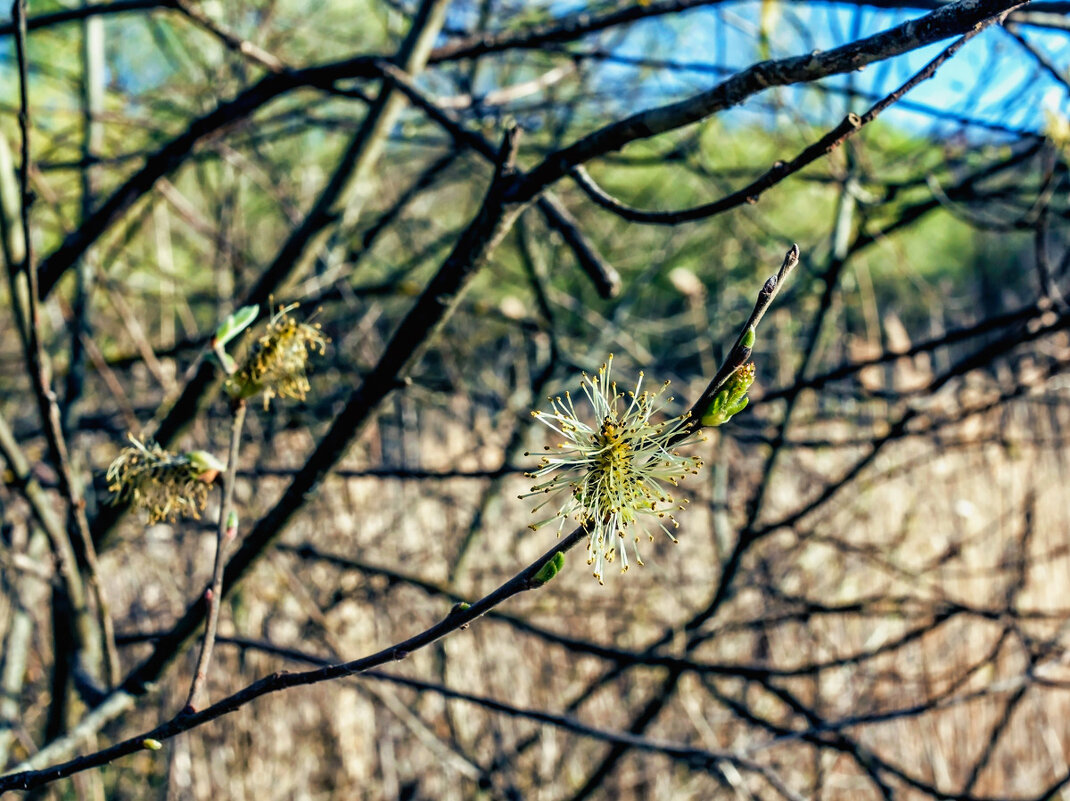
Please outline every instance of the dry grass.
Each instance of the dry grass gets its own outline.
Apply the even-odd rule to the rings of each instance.
[[[778,529],[747,551],[730,599],[704,628],[709,638],[688,656],[697,663],[769,668],[794,674],[764,681],[686,673],[646,733],[650,736],[754,757],[805,798],[864,799],[881,797],[854,753],[866,753],[941,792],[1005,798],[1032,797],[1067,771],[1070,670],[1065,655],[1068,498],[1065,436],[1070,420],[1066,391],[1048,390],[922,437],[893,442],[859,478],[790,528]],[[376,680],[354,679],[269,696],[222,720],[103,771],[112,798],[238,799],[567,798],[601,760],[606,744],[547,725]],[[711,503],[712,469],[687,486],[694,503],[681,517],[680,545],[656,541],[645,567],[597,584],[574,551],[563,574],[544,589],[512,600],[502,611],[561,635],[636,651],[668,634],[662,653],[684,656],[683,622],[708,603],[729,542],[718,542]],[[408,584],[276,550],[263,560],[224,610],[221,633],[257,639],[323,656],[353,658],[409,636],[447,613],[451,600]],[[609,663],[519,630],[501,617],[487,619],[392,668],[394,672],[531,709],[568,713],[593,726],[621,731],[663,684],[664,668],[636,667],[603,682]],[[427,581],[445,583],[459,543],[489,481],[331,478],[283,539]],[[127,525],[122,544],[102,557],[120,630],[152,630],[176,617],[207,579],[212,534],[180,527]],[[726,765],[720,776],[632,750],[592,798],[775,798],[761,778]],[[470,598],[486,592],[546,548],[547,533],[526,531],[527,505],[514,499],[527,483],[519,476],[504,480],[455,587]],[[838,481],[865,446],[790,448],[781,462],[761,520],[778,520]],[[495,468],[503,433],[474,437],[443,412],[429,411],[403,437],[425,470]],[[727,439],[699,447],[728,464],[731,534],[741,524],[765,449]],[[213,700],[272,670],[296,667],[272,655],[222,646],[209,685]],[[182,703],[193,662],[188,653],[134,717],[104,735],[109,740],[172,714]],[[238,485],[244,520],[267,508],[286,482],[268,477]],[[859,422],[804,420],[792,436],[834,442],[868,433]],[[293,433],[270,452],[245,451],[250,463],[298,466],[308,439]],[[876,718],[822,732],[790,705],[792,698],[826,723]],[[881,769],[897,799],[930,797]],[[350,457],[349,468],[365,467],[375,459],[375,434]],[[891,411],[875,403],[863,410],[882,428]],[[123,652],[129,667],[145,646]],[[476,787],[480,774],[491,780],[485,796]]]

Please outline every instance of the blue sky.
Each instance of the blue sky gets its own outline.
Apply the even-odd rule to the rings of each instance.
[[[933,121],[933,117],[910,107],[919,105],[969,117],[983,123],[1034,132],[1044,128],[1044,108],[1067,114],[1067,87],[1038,65],[1034,58],[1006,31],[992,27],[967,44],[952,60],[942,66],[934,79],[919,85],[907,97],[908,102],[885,112],[884,121],[916,130],[959,128],[957,124]],[[760,2],[741,2],[722,4],[643,23],[616,45],[615,52],[631,57],[659,57],[708,66],[742,68],[762,58],[758,46]],[[852,40],[856,31],[865,37],[922,14],[824,3],[781,3],[775,24],[770,26],[770,54],[774,57],[796,55],[815,49],[828,49]],[[895,89],[953,41],[949,40],[869,67],[860,73],[827,79],[824,85],[844,88],[852,83],[856,89],[882,96]],[[708,88],[717,77],[697,71],[656,77],[653,94],[682,95]],[[1070,60],[1068,37],[1031,27],[1022,29],[1022,34],[1053,63],[1064,68]],[[815,109],[812,95],[807,101],[819,122],[823,117],[840,118],[847,109],[844,98],[831,97]],[[971,125],[970,133],[979,136],[999,135],[991,130]],[[853,108],[864,111],[870,103],[858,99]],[[615,79],[626,79],[625,67],[617,67]]]
[[[935,78],[914,89],[903,102],[884,113],[883,121],[909,129],[943,135],[962,128],[958,123],[937,120],[917,108],[928,107],[997,127],[969,126],[966,131],[974,137],[999,137],[998,125],[1012,130],[1039,131],[1045,127],[1045,110],[1070,114],[1067,88],[1036,63],[1035,59],[1006,31],[993,27],[969,43],[956,57],[942,67]],[[634,25],[626,35],[613,30],[572,43],[570,49],[582,51],[601,46],[625,58],[661,58],[696,65],[692,71],[664,71],[637,80],[634,67],[605,63],[598,72],[608,96],[621,96],[623,114],[709,88],[724,74],[717,69],[740,69],[762,58],[758,45],[762,4],[759,0],[738,0],[651,19]],[[770,56],[781,57],[834,47],[856,38],[881,31],[923,12],[878,9],[832,3],[779,1],[766,4],[776,13],[770,18]],[[143,20],[134,17],[109,20],[110,66],[138,92],[168,77],[167,61],[145,61],[142,53],[155,47]],[[843,96],[821,95],[790,89],[773,92],[721,117],[727,122],[767,119],[770,100],[789,103],[817,124],[836,122],[848,108]],[[825,79],[827,87],[849,86],[881,97],[895,88],[946,46],[950,40],[867,68],[862,73]],[[1065,70],[1070,61],[1070,37],[1030,26],[1021,33],[1054,64]],[[588,7],[587,3],[551,2],[554,14],[564,14]],[[8,61],[10,40],[0,43],[0,54]],[[859,98],[852,107],[858,112],[868,107],[869,101]],[[129,54],[137,54],[137,70],[126,61]],[[482,74],[494,81],[493,70]]]

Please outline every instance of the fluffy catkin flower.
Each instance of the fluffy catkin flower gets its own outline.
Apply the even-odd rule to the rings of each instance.
[[[581,420],[567,391],[564,398],[551,398],[551,412],[533,411],[533,416],[565,438],[542,459],[539,468],[528,477],[548,479],[534,485],[524,498],[565,489],[569,493],[553,516],[530,526],[534,529],[558,519],[558,536],[570,516],[578,521],[588,530],[588,563],[593,566],[595,578],[602,582],[605,564],[613,562],[619,550],[623,572],[628,571],[628,535],[638,565],[643,564],[637,549],[641,532],[654,540],[645,523],[654,522],[673,542],[677,541],[667,525],[679,526],[671,512],[682,508],[664,485],[675,486],[687,473],[697,473],[703,462],[698,457],[681,455],[671,444],[688,424],[688,415],[652,422],[651,417],[672,398],[662,400],[669,382],[652,392],[642,389],[643,372],[633,392],[621,393],[611,379],[612,355],[594,378],[584,373],[581,384],[595,415],[594,427]],[[681,446],[697,440],[683,439]],[[534,511],[553,501],[551,497]]]
[[[150,439],[143,443],[130,434],[131,447],[124,448],[108,468],[106,475],[112,503],[127,501],[133,506],[147,510],[149,524],[164,520],[173,521],[182,516],[198,519],[206,504],[210,486],[223,466],[209,454],[200,451],[178,455],[172,454]]]
[[[322,332],[320,325],[297,322],[289,313],[296,305],[281,307],[268,323],[266,330],[255,343],[241,366],[228,381],[228,389],[234,398],[248,398],[262,392],[265,411],[273,397],[287,397],[304,401],[311,387],[305,372],[311,352],[325,353],[328,340]]]

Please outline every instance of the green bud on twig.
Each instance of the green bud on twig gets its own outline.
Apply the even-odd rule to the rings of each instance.
[[[150,738],[143,739],[141,744],[145,749],[153,751],[158,751],[162,749],[162,743],[158,740]]]
[[[715,397],[706,411],[701,418],[702,425],[714,427],[722,425],[745,408],[748,404],[749,400],[746,393],[755,380],[755,368],[753,363],[747,363],[738,368],[727,381]],[[753,334],[749,337],[753,340]]]
[[[560,572],[564,565],[565,561],[565,556],[563,552],[557,551],[554,555],[535,575],[532,579],[533,586],[540,586],[550,581]]]

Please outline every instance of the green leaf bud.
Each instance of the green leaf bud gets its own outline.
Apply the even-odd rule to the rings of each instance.
[[[554,555],[549,561],[545,563],[535,575],[532,580],[532,584],[536,586],[540,586],[550,581],[560,572],[564,565],[565,561],[564,552],[558,551]]]
[[[736,370],[716,395],[705,413],[701,416],[701,424],[713,427],[722,425],[745,408],[750,403],[746,393],[755,380],[755,369],[753,363],[746,363]]]
[[[249,305],[241,308],[226,317],[217,329],[213,338],[213,347],[221,348],[251,324],[259,314],[259,307],[255,305]]]

